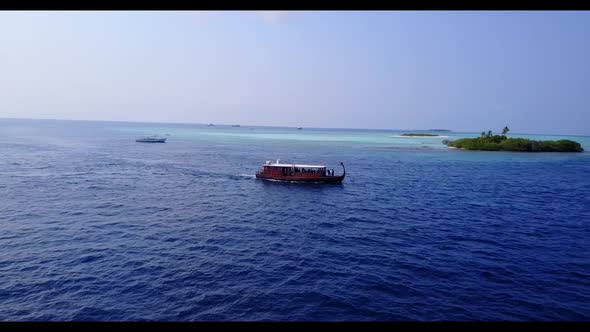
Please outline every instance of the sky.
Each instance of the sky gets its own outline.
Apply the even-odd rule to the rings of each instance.
[[[24,118],[226,124],[376,129],[426,129],[437,128],[474,132],[486,130],[500,131],[506,124],[516,133],[590,135],[590,12],[562,11],[278,11],[162,11],[66,11],[0,12],[0,118]]]

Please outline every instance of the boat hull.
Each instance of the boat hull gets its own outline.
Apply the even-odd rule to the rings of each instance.
[[[332,183],[339,184],[343,182],[344,176],[328,176],[312,177],[290,176],[274,176],[257,173],[256,178],[260,179],[269,180],[290,182],[313,183]]]
[[[136,140],[136,142],[145,143],[165,143],[166,141],[166,139],[156,140],[144,140],[138,139],[140,140]]]

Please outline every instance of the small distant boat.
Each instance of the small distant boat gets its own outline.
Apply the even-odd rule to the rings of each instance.
[[[298,130],[302,130],[304,128],[300,127],[297,127]]]
[[[445,129],[429,129],[429,131],[442,132],[451,132],[451,130]]]
[[[167,139],[167,138],[156,137],[154,136],[149,136],[151,137],[147,137],[136,139],[136,142],[147,143],[165,143]]]
[[[327,169],[325,165],[290,164],[281,164],[278,159],[274,164],[269,161],[263,164],[263,168],[256,173],[256,178],[262,179],[299,182],[318,183],[341,183],[346,175],[346,171],[343,162],[340,163],[343,169],[342,175],[335,175],[334,169]]]
[[[206,126],[214,126],[214,124],[212,123],[210,123]]]
[[[232,125],[232,127],[240,127],[240,125]]]

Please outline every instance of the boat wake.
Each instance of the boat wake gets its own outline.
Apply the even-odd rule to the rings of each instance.
[[[257,177],[253,174],[239,174],[240,177],[251,178],[255,178]]]

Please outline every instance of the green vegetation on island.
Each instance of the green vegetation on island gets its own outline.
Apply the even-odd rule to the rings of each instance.
[[[451,141],[445,140],[442,142],[450,147],[471,150],[496,151],[540,152],[580,152],[584,151],[579,142],[568,140],[544,141],[538,141],[522,138],[510,138],[506,137],[506,133],[510,130],[506,126],[502,131],[502,135],[493,135],[491,131],[481,133],[480,137],[472,138],[464,138]]]
[[[416,137],[435,137],[440,135],[425,133],[404,133],[399,136]]]

